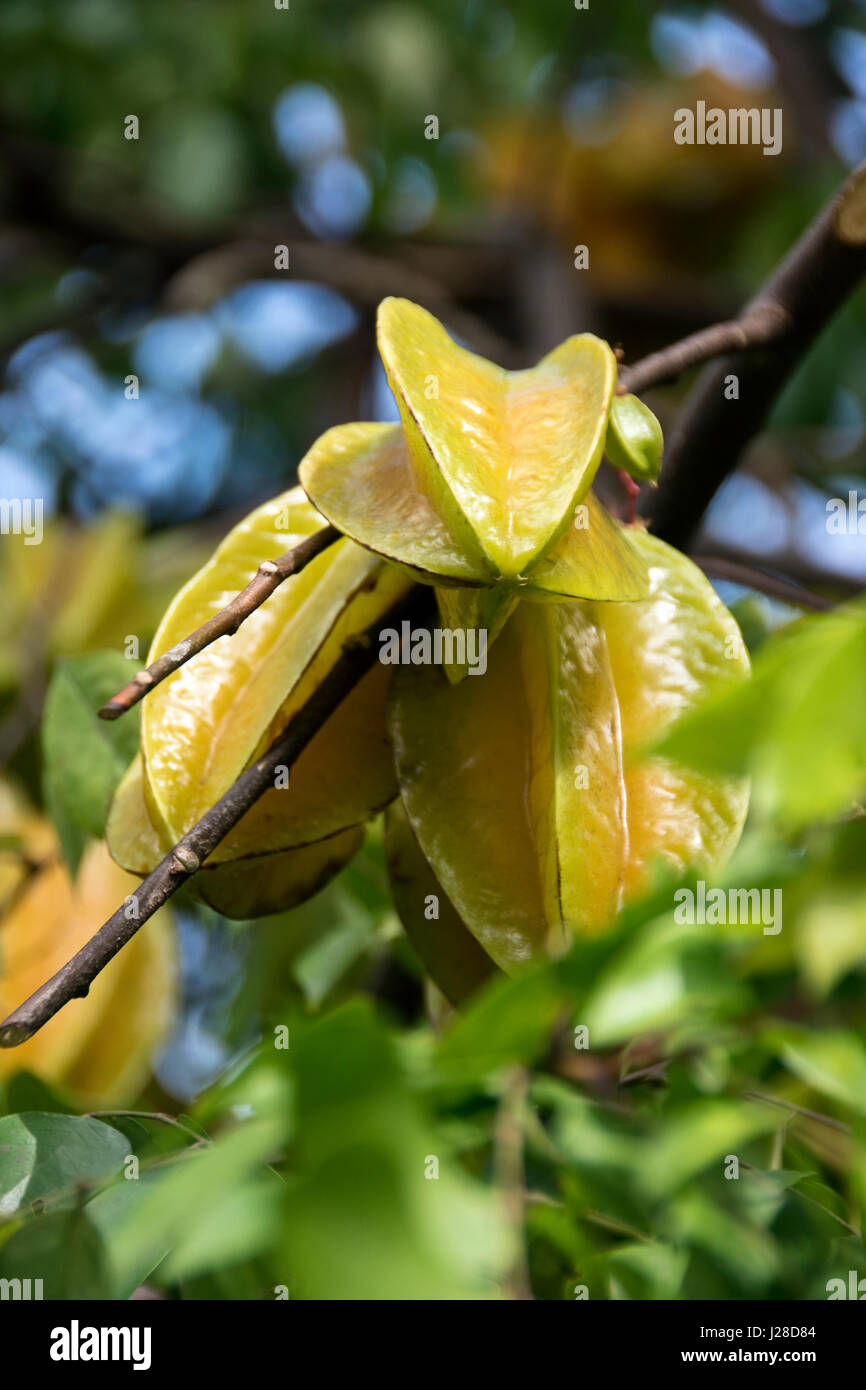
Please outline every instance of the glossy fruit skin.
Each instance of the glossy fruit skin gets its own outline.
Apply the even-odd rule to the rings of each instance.
[[[385,844],[389,881],[395,906],[407,936],[433,981],[451,1004],[460,1005],[498,974],[496,966],[460,918],[421,850],[399,797],[387,810],[385,818]]]
[[[607,418],[616,384],[616,360],[607,344],[590,334],[570,337],[530,370],[509,372],[457,345],[433,316],[410,301],[390,298],[381,303],[376,324],[380,354],[399,408],[411,462],[419,486],[470,557],[479,559],[505,578],[515,578],[561,536],[574,507],[588,490],[601,459]]]
[[[363,826],[355,825],[308,844],[287,849],[251,853],[221,862],[207,861],[186,886],[189,893],[226,917],[242,920],[284,911],[307,900],[322,887],[353,857],[363,842]],[[127,770],[116,791],[109,812],[106,836],[112,856],[123,868],[142,877],[150,873],[167,853],[150,818],[144,793],[142,761],[139,754]]]
[[[647,596],[646,572],[628,534],[591,496],[590,486],[601,459],[611,409],[615,405],[616,361],[607,344],[587,333],[569,339],[529,371],[509,372],[461,348],[429,313],[406,300],[388,299],[379,307],[378,338],[382,359],[401,414],[401,425],[354,424],[335,427],[317,440],[299,467],[299,478],[312,502],[338,530],[436,588],[491,587],[502,592],[494,607],[505,610],[514,594],[529,598],[559,596],[625,601]]]
[[[333,665],[349,636],[364,628],[412,586],[407,576],[346,539],[337,542],[286,583],[230,637],[212,644],[152,691],[143,707],[141,763],[130,769],[115,797],[107,832],[111,851],[122,865],[140,873],[148,873],[282,730]],[[241,918],[279,911],[307,898],[352,857],[362,841],[364,821],[395,797],[396,784],[384,720],[389,670],[377,663],[332,715],[284,778],[284,784],[267,791],[228,835],[193,882],[192,890],[225,915]],[[183,588],[169,608],[154,639],[149,660],[173,646],[225,604],[249,580],[261,560],[272,559],[325,524],[298,488],[259,507],[230,533],[205,567]]]
[[[436,669],[407,667],[399,670],[391,696],[390,725],[404,805],[419,844],[456,912],[491,958],[507,972],[538,955],[563,950],[572,936],[604,931],[625,899],[642,889],[655,856],[676,868],[723,859],[736,842],[746,813],[746,790],[731,779],[703,777],[659,758],[640,753],[705,691],[745,676],[749,664],[735,623],[697,567],[655,537],[639,536],[649,566],[653,597],[635,604],[521,604],[500,635],[484,678],[449,687]]]
[[[402,427],[392,424],[356,423],[332,427],[316,441],[299,466],[299,478],[315,507],[338,529],[383,558],[404,567],[412,577],[423,582],[451,585],[482,586],[494,582],[495,572],[474,550],[468,553],[455,537],[416,479]]]
[[[346,539],[319,555],[306,569],[283,584],[231,637],[218,640],[154,689],[142,706],[142,748],[147,805],[166,849],[178,840],[276,737],[330,669],[348,637],[365,627],[411,586],[407,578]],[[394,785],[383,722],[386,672],[379,667],[366,677],[292,768],[293,787],[268,791],[213,855],[214,863],[308,844],[363,820],[394,797]],[[174,645],[219,609],[250,579],[260,559],[273,559],[324,524],[298,488],[259,507],[228,535],[209,562],[180,592],[168,610],[153,641],[148,662]],[[352,776],[347,775],[345,759],[354,754]],[[362,741],[365,756],[356,756]]]

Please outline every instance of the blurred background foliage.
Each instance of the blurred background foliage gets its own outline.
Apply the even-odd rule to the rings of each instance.
[[[736,310],[866,148],[866,9],[861,0],[738,0],[718,5],[475,0],[393,3],[127,0],[6,0],[0,11],[0,497],[44,499],[44,541],[0,536],[0,999],[5,1012],[57,966],[130,890],[99,842],[113,771],[130,756],[133,724],[110,743],[91,717],[97,695],[146,650],[166,602],[244,511],[293,482],[298,461],[321,430],[346,420],[396,418],[374,349],[374,306],[390,292],[425,303],[467,344],[509,366],[527,365],[571,332],[592,329],[636,357]],[[348,869],[305,907],[252,925],[230,923],[181,896],[28,1048],[1,1054],[0,1276],[44,1272],[47,1296],[129,1297],[142,1283],[171,1297],[578,1298],[825,1298],[827,1279],[866,1273],[860,1214],[866,1192],[866,886],[863,608],[816,619],[726,583],[757,665],[754,691],[679,730],[679,756],[753,774],[756,793],[746,837],[721,883],[784,890],[784,930],[679,925],[666,880],[600,939],[483,994],[457,1021],[427,986],[388,897],[380,826]],[[866,299],[861,290],[814,348],[706,517],[699,548],[772,567],[838,599],[860,590],[866,577],[863,537],[828,533],[825,501],[865,486]],[[676,147],[672,112],[696,103],[782,107],[785,149]],[[72,745],[93,773],[71,784],[53,752]],[[663,423],[673,421],[687,381],[651,395]],[[116,1177],[131,1154],[140,1162],[138,1182]],[[590,1026],[591,1051],[573,1046],[577,1025]],[[574,246],[586,244],[591,266],[575,271]],[[278,245],[290,248],[290,270],[274,269]]]

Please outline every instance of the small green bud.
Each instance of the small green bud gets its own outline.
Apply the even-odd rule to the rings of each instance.
[[[657,418],[637,396],[626,394],[614,398],[609,418],[605,449],[610,463],[639,481],[648,481],[656,485],[660,471],[663,451],[663,434]]]

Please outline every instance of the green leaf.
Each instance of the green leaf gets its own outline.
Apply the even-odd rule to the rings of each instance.
[[[862,716],[866,705],[866,605],[861,601],[843,606],[831,614],[805,619],[768,640],[758,653],[750,683],[714,694],[666,735],[654,751],[708,772],[750,773],[754,779],[753,803],[766,816],[791,829],[845,812],[866,789],[866,725]]]
[[[730,977],[721,968],[721,942],[707,927],[682,926],[663,919],[646,929],[637,940],[623,949],[601,976],[581,1010],[580,1022],[587,1025],[592,1047],[609,1047],[648,1030],[672,1026],[690,1018],[711,1015],[731,1002],[733,987]]]
[[[318,1299],[477,1299],[497,1296],[496,1278],[511,1251],[493,1194],[463,1171],[442,1134],[433,1129],[394,1049],[392,1040],[367,1003],[354,1003],[299,1031],[291,1054],[296,1077],[301,1169],[287,1191],[281,1242],[274,1268],[277,1282],[289,1285],[291,1297]]]
[[[553,1111],[552,1138],[569,1163],[586,1175],[596,1174],[609,1180],[613,1177],[623,1189],[628,1183],[628,1178],[637,1161],[640,1150],[636,1146],[634,1128],[596,1102],[589,1100],[572,1087],[548,1078],[540,1078],[533,1086],[533,1095],[537,1102],[550,1107]]]
[[[364,908],[337,884],[332,899],[338,910],[332,929],[323,932],[295,961],[292,971],[311,1009],[317,1009],[336,985],[368,950],[374,938],[375,921]]]
[[[740,1205],[753,1221],[768,1227],[786,1200],[789,1190],[802,1180],[813,1175],[810,1171],[791,1169],[764,1169],[753,1167],[741,1172],[735,1191],[735,1195]]]
[[[234,1249],[242,1257],[267,1238],[256,1203],[250,1201],[246,1188],[250,1180],[265,1173],[265,1166],[284,1138],[286,1125],[281,1114],[272,1112],[236,1126],[211,1146],[187,1152],[181,1159],[141,1174],[141,1180],[124,1182],[99,1195],[89,1206],[106,1242],[116,1296],[124,1297],[163,1260],[167,1279],[198,1271],[229,1258]]]
[[[97,710],[131,679],[141,666],[112,651],[89,653],[70,660],[56,667],[47,693],[42,728],[43,778],[46,805],[59,834],[63,853],[73,875],[89,838],[103,837],[109,803],[116,787],[138,747],[138,722],[134,719],[107,722],[97,718]]]
[[[780,1251],[772,1237],[759,1225],[740,1219],[728,1210],[723,1209],[695,1185],[684,1190],[671,1204],[670,1219],[673,1234],[679,1243],[686,1242],[704,1252],[715,1268],[720,1266],[729,1279],[755,1294],[775,1276],[780,1264]],[[751,1170],[742,1170],[738,1181],[727,1185],[740,1188],[755,1176]],[[783,1194],[774,1201],[774,1212],[784,1199]]]
[[[96,1182],[118,1173],[129,1151],[128,1140],[112,1127],[94,1119],[50,1113],[29,1112],[0,1118],[0,1217],[7,1217],[38,1202],[60,1205],[72,1202],[76,1184]]]
[[[450,1076],[468,1076],[512,1062],[533,1060],[546,1052],[555,1018],[563,1003],[564,992],[553,965],[545,963],[512,979],[498,978],[488,985],[467,1010],[459,1016],[445,1034],[437,1051],[437,1067]]]
[[[587,1281],[591,1296],[608,1298],[612,1300],[670,1300],[679,1298],[689,1259],[688,1250],[676,1250],[671,1245],[654,1242],[635,1243],[621,1245],[587,1262]]]
[[[30,1071],[23,1070],[14,1073],[6,1084],[4,1109],[10,1114],[19,1114],[26,1111],[35,1111],[70,1114],[75,1113],[75,1107],[64,1095],[60,1088],[50,1085],[41,1077]]]
[[[854,1033],[838,1031],[817,1033],[791,1025],[770,1029],[764,1036],[786,1067],[808,1086],[860,1115],[866,1115],[866,1046]]]
[[[846,974],[854,968],[866,966],[866,888],[848,889],[827,884],[822,891],[815,892],[807,903],[799,920],[797,934],[797,951],[805,979],[820,998],[826,997]]]
[[[86,1209],[80,1207],[71,1211],[55,1212],[38,1216],[13,1234],[0,1248],[0,1279],[42,1279],[42,1298],[49,1300],[103,1300],[112,1296],[104,1245],[99,1232],[89,1219]]]
[[[836,1237],[844,1228],[850,1228],[852,1214],[846,1203],[838,1193],[812,1175],[805,1175],[792,1187],[792,1191],[811,1205],[813,1210],[811,1215],[815,1216],[815,1207],[820,1214],[821,1225],[831,1237]]]
[[[640,1184],[650,1197],[657,1199],[671,1195],[689,1179],[715,1161],[719,1183],[724,1183],[723,1161],[728,1153],[741,1157],[742,1147],[751,1140],[772,1131],[778,1124],[778,1113],[771,1113],[770,1108],[726,1099],[704,1099],[681,1107],[666,1119],[665,1125],[647,1145],[637,1178]]]

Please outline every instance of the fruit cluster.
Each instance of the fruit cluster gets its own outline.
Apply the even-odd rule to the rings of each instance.
[[[265,749],[331,669],[348,639],[378,620],[415,584],[431,586],[446,630],[486,630],[489,655],[482,680],[466,680],[465,660],[438,666],[377,664],[350,693],[292,766],[289,786],[277,785],[255,804],[193,880],[195,892],[226,915],[243,917],[276,911],[309,897],[359,848],[365,822],[387,806],[387,842],[396,906],[431,975],[456,1000],[494,967],[511,971],[538,953],[561,950],[571,935],[602,931],[626,897],[639,889],[653,860],[706,866],[728,854],[743,827],[747,793],[736,781],[698,775],[645,751],[681,713],[715,685],[745,676],[749,663],[735,622],[698,568],[660,540],[614,520],[589,490],[603,455],[636,478],[656,480],[663,450],[659,425],[641,401],[616,393],[617,363],[608,345],[589,334],[572,337],[530,371],[507,372],[458,346],[430,314],[405,300],[385,300],[378,314],[379,347],[402,423],[339,425],[320,438],[302,462],[298,488],[261,506],[236,527],[170,606],[155,637],[150,660],[170,649],[225,605],[257,567],[330,522],[343,536],[273,594],[230,639],[222,638],[153,690],[143,706],[141,753],[117,791],[107,832],[113,854],[124,867],[144,875]]]

